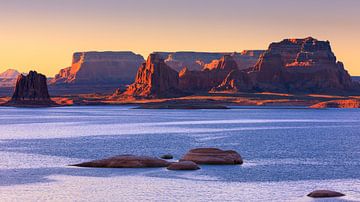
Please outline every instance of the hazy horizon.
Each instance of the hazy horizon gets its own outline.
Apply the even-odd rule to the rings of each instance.
[[[149,53],[155,51],[195,51],[218,52],[238,52],[248,49],[266,49],[271,42],[280,41],[285,38],[303,38],[311,36],[320,40],[329,40],[337,59],[343,62],[351,75],[360,75],[360,62],[357,57],[360,44],[358,23],[360,19],[359,7],[360,1],[354,0],[348,0],[333,2],[322,0],[313,1],[305,0],[300,3],[294,1],[278,0],[267,1],[263,0],[253,1],[230,0],[218,1],[212,0],[184,1],[160,0],[149,1],[145,0],[102,0],[80,0],[76,1],[64,0],[43,1],[39,0],[0,0],[1,9],[0,20],[1,31],[0,38],[0,72],[10,68],[16,69],[23,73],[33,69],[52,77],[62,68],[70,66],[73,52],[92,51],[131,51],[140,54],[146,58]]]

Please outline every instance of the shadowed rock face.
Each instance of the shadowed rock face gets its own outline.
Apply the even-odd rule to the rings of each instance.
[[[179,90],[179,82],[178,73],[167,65],[166,64],[159,54],[151,53],[146,62],[141,65],[138,70],[134,83],[127,88],[127,90],[122,95],[143,98],[153,98],[172,97],[181,94]]]
[[[233,57],[229,55],[224,55],[219,61],[216,65],[210,69],[205,69],[201,71],[191,71],[186,68],[179,72],[179,79],[180,89],[188,92],[205,91],[209,91],[214,87],[219,85],[226,77],[231,71],[238,69],[237,65]]]
[[[21,75],[19,75],[17,79],[15,90],[11,99],[8,104],[31,105],[42,105],[51,104],[53,103],[50,98],[50,96],[48,92],[46,76],[39,74],[35,71],[30,71],[27,76]]]
[[[252,81],[245,71],[237,70],[233,70],[228,74],[221,84],[216,87],[215,87],[210,91],[215,92],[220,91],[225,92],[229,92],[248,91],[252,91],[254,85]]]
[[[138,66],[145,61],[141,55],[137,55],[131,52],[81,52],[73,54],[73,59],[71,67],[68,67],[60,70],[60,72],[48,83],[53,84],[112,84],[110,83],[119,84],[130,84],[133,80],[135,76]]]

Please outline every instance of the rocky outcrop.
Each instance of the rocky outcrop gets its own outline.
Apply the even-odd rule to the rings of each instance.
[[[236,52],[226,54],[231,56],[233,56],[232,57],[237,65],[238,69],[240,70],[247,69],[254,66],[257,62],[262,53],[264,53],[264,51],[260,50],[245,50],[240,53],[236,53]],[[203,69],[208,69],[210,70],[216,68],[216,67],[221,61],[220,57],[219,59],[213,60],[213,61],[209,63],[204,65]]]
[[[14,87],[16,83],[17,78],[20,74],[17,70],[11,69],[9,69],[0,74],[0,87]]]
[[[232,55],[239,69],[245,69],[250,67],[254,65],[257,61],[259,57],[264,51],[260,50],[245,50],[239,53],[235,52],[234,53],[228,52],[216,52],[218,53],[212,52],[158,52],[161,56],[161,57],[165,58],[165,63],[175,70],[179,72],[185,67],[191,71],[199,71],[205,69],[213,69],[224,55]]]
[[[50,96],[48,92],[46,76],[39,74],[35,71],[30,71],[26,76],[22,75],[19,75],[17,79],[15,90],[11,99],[7,104],[10,105],[20,105],[18,106],[25,105],[23,106],[30,105],[28,106],[35,105],[54,105],[53,101],[50,98]]]
[[[191,161],[181,161],[179,162],[175,162],[170,164],[167,168],[169,170],[197,170],[201,168],[195,163]]]
[[[260,58],[255,67],[251,69],[249,73],[256,82],[256,89],[268,91],[307,92],[335,92],[351,90],[357,87],[351,80],[351,78],[341,62],[337,62],[336,58],[328,41],[319,41],[313,38],[309,37],[304,39],[287,39],[277,43],[272,43],[269,48]]]
[[[98,160],[77,164],[76,164],[72,166],[85,167],[107,168],[149,168],[162,167],[166,167],[170,165],[170,163],[164,160],[152,157],[145,156],[123,155],[119,155],[121,156],[116,156],[105,159]]]
[[[307,195],[308,196],[314,198],[321,198],[338,197],[345,196],[345,194],[339,192],[327,190],[316,190],[312,192]]]
[[[167,65],[158,53],[151,53],[146,62],[141,65],[138,70],[134,83],[130,85],[127,89],[122,95],[127,96],[138,98],[157,98],[172,97],[180,95],[182,93],[179,89],[179,80],[178,73]]]
[[[246,72],[239,70],[232,70],[226,77],[222,82],[221,84],[211,90],[211,92],[240,92],[248,92],[253,90],[254,83],[253,82],[250,78]]]
[[[280,42],[271,44],[268,50],[263,53],[257,62],[253,67],[229,74],[221,84],[213,89],[213,91],[244,91],[248,92],[253,90],[258,91],[287,92],[285,93],[339,93],[356,91],[360,91],[360,84],[352,81],[350,76],[344,68],[342,63],[337,61],[335,56],[328,41],[319,41],[313,38],[309,37],[304,39],[286,39]],[[244,85],[244,88],[239,87]]]
[[[223,53],[219,53],[199,52],[155,52],[157,53],[163,58],[165,59],[165,63],[173,69],[177,71],[179,71],[185,67],[192,71],[198,71],[202,69],[203,69],[204,65],[220,58],[225,54]]]
[[[60,71],[49,83],[54,85],[65,84],[70,84],[79,85],[83,84],[85,85],[92,84],[90,85],[99,84],[114,84],[118,85],[123,84],[128,84],[132,83],[139,65],[144,62],[144,58],[140,55],[135,54],[132,52],[112,52],[108,51],[106,52],[79,52],[73,54],[73,60],[71,66],[60,70]]]
[[[222,83],[223,81],[230,72],[238,69],[237,65],[232,56],[228,55],[224,55],[211,69],[204,69],[201,71],[192,71],[185,68],[179,72],[179,82],[180,88],[184,91],[191,92],[204,91],[208,91]]]
[[[360,108],[360,100],[354,99],[351,99],[347,100],[335,100],[323,102],[318,103],[314,105],[310,106],[310,108],[320,109],[325,108]]]
[[[219,165],[232,164],[230,165],[238,164],[242,164],[243,162],[242,157],[236,151],[230,150],[226,150],[226,151],[215,148],[199,148],[197,149],[193,149],[188,152],[188,153],[184,155],[180,161],[192,161],[198,164],[214,164]]]

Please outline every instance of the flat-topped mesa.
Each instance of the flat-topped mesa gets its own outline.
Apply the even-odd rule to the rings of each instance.
[[[268,49],[259,59],[258,63],[252,68],[248,72],[250,76],[256,83],[255,88],[264,91],[309,92],[331,92],[352,91],[358,87],[351,80],[350,76],[343,66],[342,62],[337,62],[334,54],[328,41],[319,41],[311,37],[303,39],[286,39],[280,42],[271,44]]]
[[[109,51],[104,52],[83,52],[73,53],[72,66],[63,69],[48,83],[53,84],[119,84],[130,84],[133,80],[136,73],[137,68],[140,64],[144,62],[144,58],[140,55],[134,54],[133,52],[125,51],[115,52]]]
[[[334,54],[331,49],[330,42],[328,41],[319,41],[311,37],[303,39],[286,39],[280,42],[276,43],[272,43],[269,47],[269,51],[274,54],[280,54],[285,66],[288,67],[298,67],[296,66],[305,67],[323,67],[328,64],[336,64],[336,58]]]
[[[131,96],[137,98],[161,98],[178,96],[183,93],[179,90],[179,80],[178,73],[167,65],[158,53],[151,53],[146,62],[141,65],[138,70],[134,83],[128,87],[126,91],[121,95],[127,96]]]
[[[22,75],[22,74],[18,76],[16,84],[15,90],[11,99],[7,104],[8,105],[30,106],[35,105],[33,106],[40,105],[56,105],[50,98],[48,91],[47,84],[47,80],[45,75],[39,74],[35,71],[30,71],[26,76]]]
[[[213,68],[209,69],[204,69],[201,71],[191,71],[187,69],[183,69],[179,74],[180,88],[181,89],[188,92],[201,91],[205,91],[205,92],[210,90],[214,87],[219,85],[226,77],[232,70],[237,70],[238,68],[236,63],[231,55],[224,55],[217,63]]]

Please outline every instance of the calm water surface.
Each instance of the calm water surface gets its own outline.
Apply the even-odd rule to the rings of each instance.
[[[340,201],[360,201],[360,109],[330,109],[326,110],[304,109],[258,109],[236,108],[229,110],[143,110],[117,106],[95,106],[93,107],[72,107],[37,109],[0,108],[0,195],[1,201],[181,201],[312,201],[306,194],[315,189],[332,189],[347,194]],[[171,153],[178,159],[190,149],[198,147],[214,147],[237,150],[243,156],[245,163],[240,166],[202,166],[201,170],[190,172],[179,172],[162,169],[96,169],[71,167],[66,165],[121,154],[132,154],[156,156]]]

